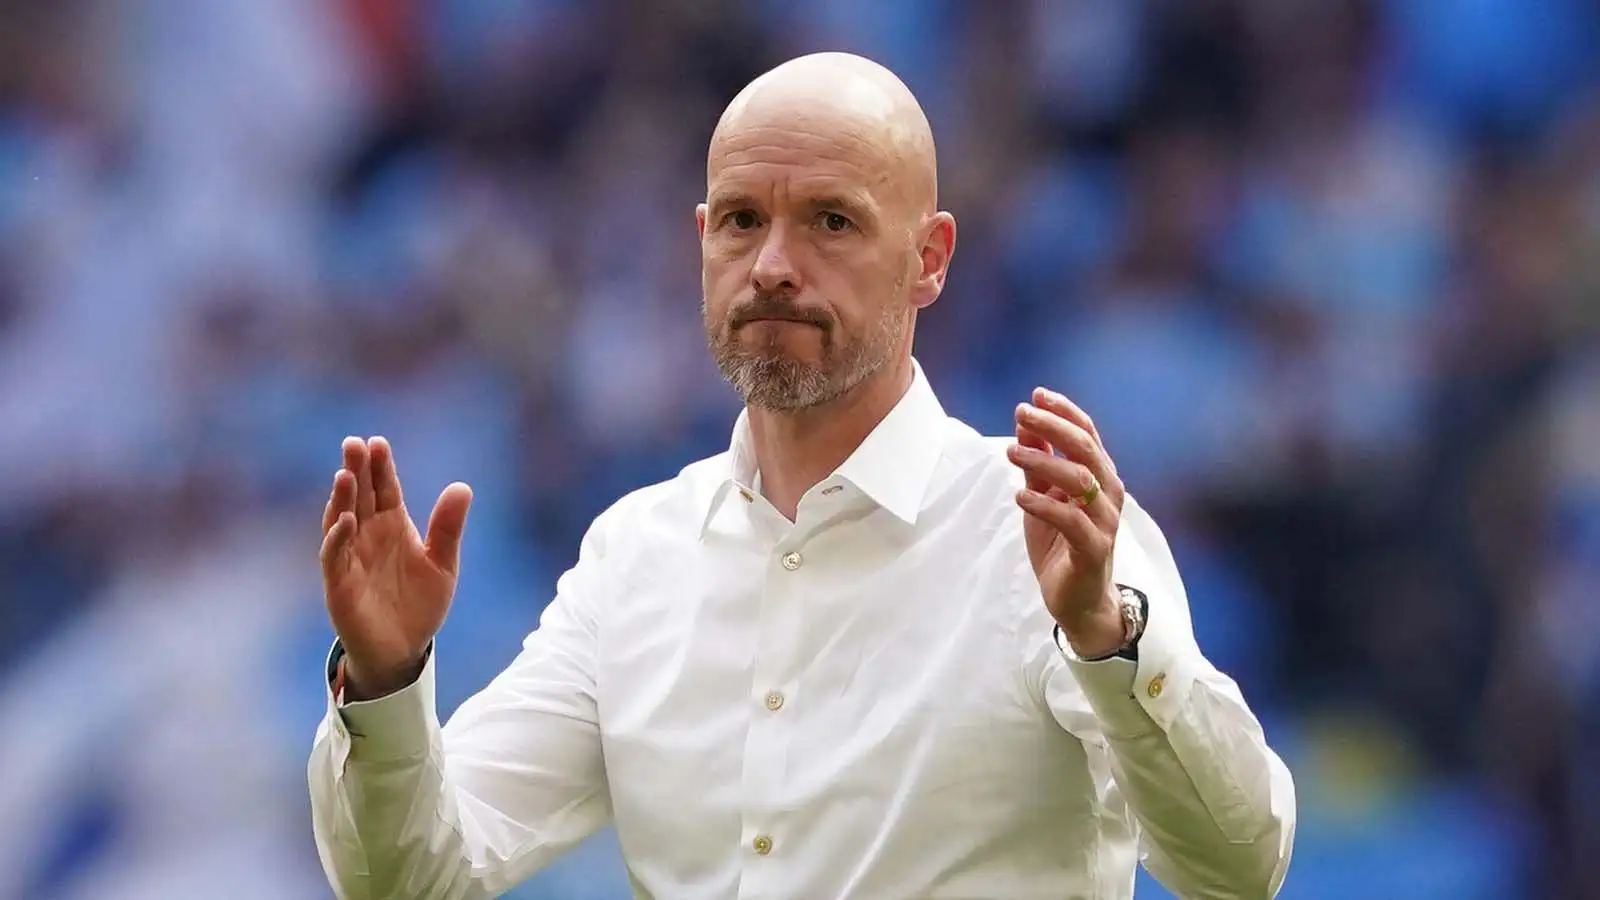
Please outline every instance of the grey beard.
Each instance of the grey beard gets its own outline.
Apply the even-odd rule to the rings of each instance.
[[[886,309],[877,333],[865,341],[852,342],[841,347],[830,340],[820,365],[807,365],[784,354],[776,347],[767,348],[767,352],[750,352],[740,346],[735,332],[707,329],[708,342],[721,373],[749,407],[777,412],[798,412],[819,407],[842,397],[882,369],[892,356],[908,324]]]
[[[844,395],[882,367],[882,356],[859,358],[831,375],[823,368],[809,366],[784,356],[758,356],[737,351],[728,352],[721,349],[716,353],[719,370],[749,407],[777,412],[797,412],[822,406]]]

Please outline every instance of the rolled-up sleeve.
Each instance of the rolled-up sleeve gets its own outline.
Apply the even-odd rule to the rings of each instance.
[[[405,689],[377,700],[343,704],[329,690],[327,714],[317,733],[308,768],[316,845],[330,882],[340,900],[406,897],[470,900],[499,896],[605,825],[611,815],[604,775],[595,697],[596,602],[602,589],[604,545],[601,517],[584,540],[578,563],[558,581],[557,595],[511,665],[467,702],[441,728],[435,706],[435,672],[439,653],[431,651],[420,677]]]
[[[1294,787],[1290,771],[1268,744],[1263,730],[1236,683],[1204,658],[1195,641],[1184,590],[1168,545],[1154,521],[1129,498],[1116,546],[1113,579],[1147,594],[1150,609],[1137,660],[1084,661],[1058,647],[1044,679],[1046,699],[1057,719],[1077,735],[1106,745],[1115,789],[1102,794],[1126,805],[1138,822],[1145,867],[1171,891],[1183,898],[1270,898],[1277,894],[1291,857],[1296,817]]]

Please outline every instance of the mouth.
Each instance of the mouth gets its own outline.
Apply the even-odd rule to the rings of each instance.
[[[742,325],[763,324],[773,324],[802,325],[817,328],[823,327],[815,322],[796,318],[776,317],[758,317],[746,320]]]

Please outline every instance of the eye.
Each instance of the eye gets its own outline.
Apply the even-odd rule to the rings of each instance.
[[[723,224],[736,230],[743,231],[753,229],[759,225],[759,219],[754,211],[747,209],[740,209],[729,213],[723,217]]]
[[[819,214],[817,224],[824,230],[831,233],[844,233],[854,228],[854,223],[846,216],[836,212],[824,212]]]

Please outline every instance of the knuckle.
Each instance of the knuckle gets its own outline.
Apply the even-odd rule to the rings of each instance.
[[[1097,448],[1096,443],[1089,432],[1080,428],[1074,430],[1074,440],[1076,448],[1087,458],[1091,458]]]

